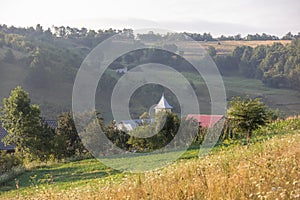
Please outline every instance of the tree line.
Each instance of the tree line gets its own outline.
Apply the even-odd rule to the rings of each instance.
[[[290,43],[292,44],[284,45],[280,43],[275,43],[271,45],[260,45],[254,48],[247,46],[236,47],[231,55],[217,55],[216,51],[213,47],[209,50],[210,54],[214,59],[220,71],[224,75],[235,75],[239,74],[247,78],[255,78],[260,80],[266,85],[270,87],[279,88],[289,88],[293,89],[300,90],[300,43],[300,38],[297,38]]]
[[[111,145],[96,139],[99,134],[99,127],[95,124],[99,124],[106,137],[115,145],[124,150],[129,151],[147,152],[157,150],[169,144],[179,132],[184,135],[171,144],[176,148],[178,144],[189,146],[191,140],[193,145],[201,145],[207,133],[207,129],[202,127],[198,122],[191,119],[180,118],[177,114],[169,112],[163,112],[156,114],[154,123],[147,123],[148,115],[146,114],[141,115],[142,123],[134,128],[129,135],[126,131],[117,128],[115,120],[105,125],[104,120],[99,112],[95,113],[97,117],[96,121],[92,121],[87,127],[84,137],[79,137],[71,111],[59,115],[57,119],[57,127],[51,127],[41,115],[39,106],[31,103],[28,93],[20,87],[16,87],[11,93],[9,97],[3,100],[4,105],[1,108],[0,120],[4,129],[9,133],[2,141],[6,144],[15,145],[15,153],[12,155],[8,155],[1,152],[0,161],[2,173],[9,170],[9,166],[19,165],[23,163],[28,163],[34,160],[37,161],[60,160],[75,157],[90,157],[89,153],[83,144],[88,145],[97,145],[97,149],[109,149]],[[236,97],[230,103],[224,128],[220,137],[220,141],[227,139],[235,139],[246,138],[248,143],[251,136],[252,131],[276,119],[278,115],[267,107],[260,99],[256,99]]]

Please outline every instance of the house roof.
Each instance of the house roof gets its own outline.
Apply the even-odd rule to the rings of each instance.
[[[0,150],[4,150],[9,151],[14,150],[15,147],[12,145],[6,145],[5,147],[5,145],[2,141],[3,138],[7,136],[8,133],[7,132],[2,126],[2,124],[0,121]]]
[[[164,96],[164,94],[163,94],[159,102],[154,108],[155,109],[172,109],[173,107],[169,105],[169,104]]]
[[[16,148],[15,147],[14,145],[6,145],[2,142],[3,138],[7,136],[8,134],[6,130],[2,127],[2,123],[0,121],[0,150],[12,151]],[[45,120],[45,123],[47,123],[49,127],[54,129],[57,128],[57,121],[55,120]]]
[[[225,116],[223,115],[207,115],[193,114],[189,114],[186,119],[195,119],[196,121],[200,123],[201,127],[205,128],[209,128],[213,126],[218,123],[221,119],[225,118]]]
[[[127,131],[132,131],[135,127],[140,125],[144,122],[148,123],[147,124],[151,123],[155,121],[155,119],[135,119],[131,120],[125,120],[121,121],[117,124],[117,128],[120,130]]]
[[[57,128],[58,124],[56,120],[45,120],[45,122],[50,128],[55,129]]]

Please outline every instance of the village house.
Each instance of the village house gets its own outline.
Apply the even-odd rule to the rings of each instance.
[[[147,124],[155,122],[155,119],[134,119],[132,120],[123,120],[117,123],[117,128],[120,130],[128,131],[132,131],[136,126],[140,126],[145,123]],[[155,105],[154,109],[156,114],[157,113],[163,111],[167,111],[171,112],[173,107],[168,103],[164,95],[165,94],[163,94],[160,100],[157,105]]]
[[[188,115],[187,115],[186,119],[192,119],[196,121],[197,121],[202,128],[212,128],[216,125],[226,119],[224,115],[214,115],[194,114],[190,114]]]
[[[214,115],[194,114],[190,114],[188,115],[187,115],[186,119],[193,119],[199,123],[199,127],[206,128],[212,128],[226,119],[224,115]],[[155,119],[135,119],[131,120],[123,120],[117,123],[117,128],[121,130],[127,131],[131,131],[137,126],[141,126],[141,125],[146,123],[147,124],[155,122]],[[155,113],[162,112],[160,111],[165,111],[172,112],[173,107],[169,104],[163,93],[163,95],[157,105],[154,106]]]
[[[120,74],[124,74],[127,73],[128,69],[127,67],[123,67],[125,68],[116,69],[116,73]]]

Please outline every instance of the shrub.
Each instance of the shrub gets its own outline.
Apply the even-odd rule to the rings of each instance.
[[[14,155],[12,154],[7,153],[6,151],[1,151],[0,156],[0,174],[2,174],[9,171],[14,167],[20,165],[22,163],[20,159]]]
[[[284,120],[277,120],[264,126],[262,126],[258,129],[253,132],[256,135],[272,135],[285,134],[293,132],[295,130],[300,130],[300,116],[291,116],[293,117],[289,117]]]

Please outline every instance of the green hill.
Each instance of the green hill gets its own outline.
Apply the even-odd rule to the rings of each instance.
[[[40,105],[43,115],[47,118],[54,118],[63,111],[67,111],[71,110],[71,102],[73,83],[78,69],[86,55],[100,42],[118,32],[115,30],[108,30],[95,32],[83,29],[79,30],[75,29],[60,27],[56,27],[56,33],[52,33],[48,30],[40,31],[41,27],[36,30],[32,28],[24,29],[10,29],[3,26],[0,31],[0,99],[8,97],[11,90],[19,84],[27,91],[28,91],[33,102]],[[241,95],[248,95],[256,97],[260,97],[270,106],[274,108],[278,108],[287,114],[300,113],[300,95],[299,91],[286,89],[274,89],[266,86],[256,79],[248,79],[242,78],[237,71],[228,76],[223,77],[226,87],[227,99],[230,100],[232,96]],[[175,113],[180,111],[178,103],[172,92],[157,86],[148,87],[144,87],[136,92],[130,104],[130,108],[133,117],[138,117],[160,99],[161,93],[165,91],[166,95],[170,102],[174,107]],[[287,45],[291,41],[277,41],[221,41],[220,43],[211,41],[207,42],[199,42],[205,48],[211,46],[215,47],[217,51],[217,55],[226,55],[231,54],[236,47],[244,45],[255,47],[259,45],[271,45],[275,42],[280,42]],[[107,71],[107,79],[105,85],[108,89],[97,95],[99,105],[96,106],[104,115],[105,120],[108,121],[112,119],[109,107],[110,99],[110,94],[108,90],[112,89],[112,83],[116,82],[119,77],[114,70],[114,67],[119,66],[122,61],[117,65]],[[194,86],[200,103],[200,108],[203,113],[209,113],[210,100],[208,94],[205,84],[194,75],[193,72],[183,70],[182,72]],[[193,49],[194,47],[187,43],[188,48]]]

